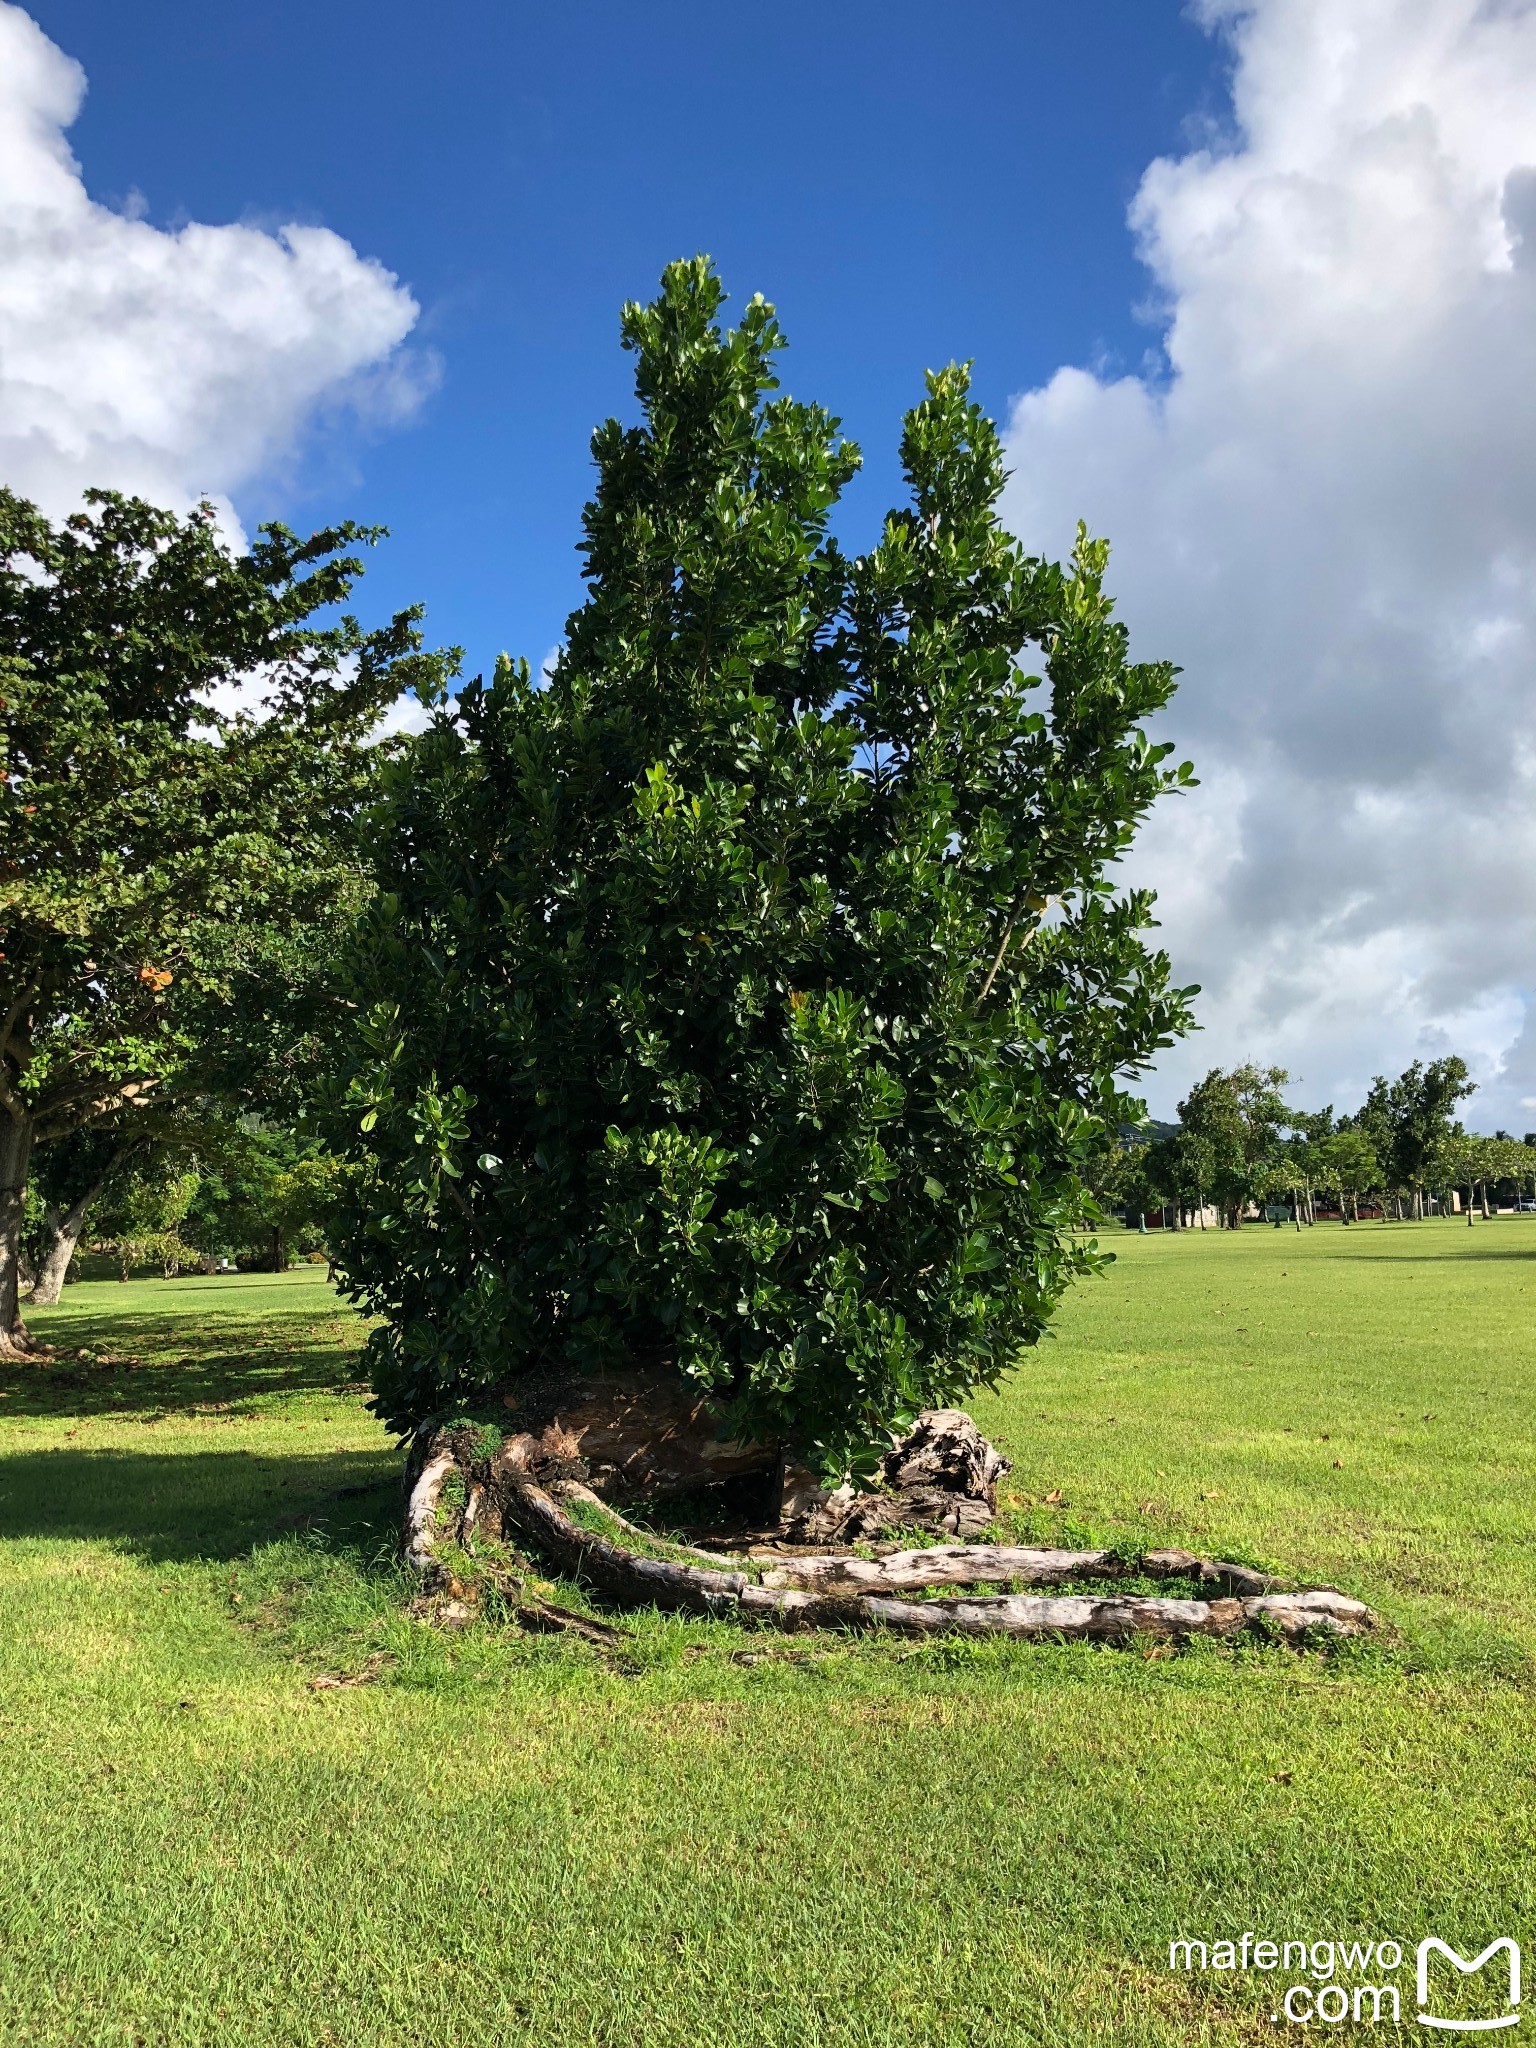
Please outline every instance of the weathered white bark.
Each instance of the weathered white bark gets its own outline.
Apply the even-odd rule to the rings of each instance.
[[[819,1486],[811,1475],[789,1463],[782,1470],[780,1518],[784,1533],[793,1541],[824,1546],[866,1542],[892,1529],[922,1527],[963,1539],[979,1537],[995,1520],[997,1480],[1010,1469],[1010,1461],[982,1436],[971,1417],[960,1410],[924,1410],[911,1431],[883,1458],[879,1472],[885,1491],[860,1492],[847,1485],[834,1490]]]
[[[1109,1551],[1072,1551],[977,1545],[903,1551],[878,1559],[833,1555],[791,1559],[764,1571],[761,1582],[766,1588],[832,1592],[881,1593],[1018,1581],[1042,1585],[1062,1584],[1103,1570],[1114,1562]]]
[[[797,1558],[774,1564],[761,1576],[764,1586],[825,1591],[885,1592],[921,1590],[944,1586],[1020,1581],[1035,1585],[1061,1585],[1086,1578],[1118,1575],[1124,1567],[1115,1553],[1105,1550],[1076,1551],[986,1545],[942,1546],[899,1552],[873,1559],[844,1555]],[[1208,1560],[1178,1549],[1146,1553],[1138,1561],[1138,1568],[1149,1577],[1193,1579],[1228,1596],[1259,1596],[1271,1593],[1276,1583],[1265,1575],[1231,1563]]]
[[[1006,1580],[1052,1585],[1125,1567],[1112,1554],[966,1545],[900,1553],[878,1559],[828,1555],[775,1561],[765,1569],[749,1557],[650,1556],[573,1521],[563,1501],[597,1499],[585,1484],[557,1476],[542,1484],[537,1467],[549,1455],[541,1439],[523,1434],[466,1470],[467,1504],[452,1531],[440,1528],[443,1484],[460,1463],[447,1439],[418,1440],[404,1521],[404,1556],[426,1579],[448,1585],[456,1618],[462,1618],[458,1587],[444,1568],[440,1546],[481,1534],[490,1539],[510,1534],[529,1543],[560,1571],[619,1604],[759,1620],[782,1629],[829,1628],[887,1629],[903,1633],[1126,1641],[1151,1636],[1225,1635],[1262,1623],[1293,1639],[1312,1629],[1352,1635],[1370,1624],[1367,1608],[1328,1588],[1281,1595],[1262,1574],[1177,1551],[1149,1553],[1135,1564],[1151,1575],[1193,1577],[1219,1591],[1216,1599],[1010,1593],[935,1600],[901,1600],[896,1590]],[[612,1524],[633,1529],[599,1501]]]
[[[99,1180],[63,1212],[50,1203],[45,1213],[45,1222],[49,1232],[49,1242],[30,1297],[30,1304],[35,1307],[56,1305],[60,1299],[70,1265],[81,1236],[89,1206],[99,1192],[103,1182]]]
[[[1344,1634],[1359,1633],[1370,1624],[1370,1611],[1366,1605],[1332,1589],[1320,1588],[1288,1594],[1271,1594],[1242,1602],[1245,1620],[1249,1622],[1266,1621],[1293,1638],[1311,1628],[1318,1627]]]
[[[1137,1636],[1185,1637],[1198,1634],[1230,1635],[1244,1626],[1243,1604],[1238,1601],[1120,1597],[1005,1595],[964,1599],[909,1602],[871,1597],[862,1603],[870,1624],[913,1634],[1002,1634],[1030,1639],[1092,1639],[1123,1642]]]
[[[433,1451],[422,1464],[410,1488],[405,1515],[403,1552],[406,1563],[418,1571],[427,1572],[435,1562],[439,1500],[446,1480],[458,1465],[452,1449],[445,1447]]]

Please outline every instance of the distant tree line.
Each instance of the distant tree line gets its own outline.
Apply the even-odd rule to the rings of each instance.
[[[1481,1136],[1467,1132],[1455,1115],[1458,1105],[1474,1091],[1465,1061],[1453,1056],[1426,1063],[1415,1061],[1393,1081],[1378,1075],[1357,1112],[1335,1116],[1331,1105],[1313,1112],[1288,1105],[1283,1094],[1291,1078],[1285,1069],[1246,1064],[1227,1071],[1213,1069],[1178,1106],[1177,1124],[1131,1133],[1094,1164],[1094,1192],[1103,1207],[1122,1212],[1129,1223],[1161,1212],[1171,1227],[1204,1227],[1212,1213],[1218,1227],[1237,1228],[1252,1214],[1283,1207],[1298,1226],[1314,1222],[1320,1209],[1357,1223],[1363,1212],[1416,1220],[1460,1196],[1470,1214],[1536,1193],[1536,1134]]]

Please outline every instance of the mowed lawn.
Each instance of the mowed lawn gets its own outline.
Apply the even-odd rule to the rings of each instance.
[[[1399,1939],[1433,1933],[1473,1954],[1495,1935],[1536,1936],[1536,1435],[1531,1414],[1536,1218],[1492,1222],[1120,1237],[1110,1277],[1077,1290],[1052,1341],[977,1416],[1013,1456],[1005,1527],[1022,1536],[1177,1544],[1262,1561],[1364,1595],[1388,1621],[1380,1642],[1335,1656],[1205,1646],[1155,1655],[1080,1646],[957,1646],[754,1635],[720,1624],[641,1617],[620,1655],[481,1621],[453,1634],[413,1615],[389,1547],[398,1457],[356,1385],[360,1328],[317,1274],[76,1287],[37,1323],[70,1356],[0,1375],[0,2002],[6,2044],[604,2044],[604,2048],[854,2048],[1275,2041],[1263,1979],[1169,1972],[1171,1938]]]

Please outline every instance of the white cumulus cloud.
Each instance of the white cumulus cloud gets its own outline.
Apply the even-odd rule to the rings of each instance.
[[[1009,520],[1029,543],[1061,550],[1079,513],[1114,542],[1112,582],[1140,653],[1175,658],[1186,670],[1163,732],[1194,757],[1205,786],[1156,818],[1132,864],[1162,892],[1165,938],[1182,978],[1201,981],[1203,1033],[1163,1062],[1151,1099],[1163,1111],[1204,1066],[1251,1056],[1291,1067],[1302,1099],[1354,1107],[1373,1073],[1451,1049],[1466,1053],[1481,1084],[1470,1120],[1525,1129],[1536,1068],[1536,8],[1528,0],[1204,0],[1197,13],[1233,50],[1230,132],[1146,170],[1130,220],[1153,281],[1163,347],[1142,374],[1121,377],[1069,366],[1016,402],[1009,425]]]
[[[19,7],[0,2],[0,480],[57,515],[73,508],[85,486],[105,484],[180,507],[205,494],[221,504],[232,528],[231,494],[294,455],[320,409],[349,403],[386,416],[410,410],[422,390],[423,369],[399,348],[417,318],[417,304],[391,273],[324,227],[291,225],[271,234],[247,225],[185,225],[171,232],[93,202],[65,138],[85,92],[84,74]]]

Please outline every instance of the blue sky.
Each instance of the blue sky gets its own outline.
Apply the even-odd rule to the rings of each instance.
[[[1223,51],[1169,0],[981,0],[951,10],[897,0],[792,1],[769,12],[704,4],[399,4],[399,0],[230,8],[168,0],[133,6],[40,0],[27,11],[87,71],[90,92],[69,136],[92,196],[121,208],[138,193],[153,224],[321,222],[398,274],[423,307],[410,345],[436,354],[442,382],[406,428],[369,437],[345,426],[312,437],[299,465],[234,493],[241,516],[313,525],[345,513],[389,525],[393,538],[369,568],[367,609],[424,600],[433,637],[463,643],[476,667],[504,647],[539,660],[578,596],[574,548],[592,425],[628,404],[628,363],[615,342],[620,302],[649,293],[665,260],[703,248],[716,256],[733,297],[760,290],[775,301],[790,338],[785,384],[836,409],[865,450],[866,472],[846,504],[849,531],[876,520],[899,489],[893,457],[899,418],[927,365],[971,356],[981,400],[997,411],[1064,361],[1136,364],[1158,336],[1134,311],[1147,292],[1124,213],[1149,159],[1184,142],[1192,116],[1219,111]]]
[[[843,536],[861,543],[894,497],[897,426],[928,365],[969,356],[1014,470],[1002,511],[1028,545],[1061,554],[1080,515],[1114,544],[1109,581],[1139,656],[1172,658],[1184,672],[1159,731],[1197,764],[1199,791],[1156,808],[1126,866],[1155,891],[1177,977],[1200,984],[1201,1033],[1161,1061],[1147,1093],[1161,1115],[1207,1067],[1253,1059],[1290,1068],[1299,1103],[1358,1105],[1374,1075],[1453,1051],[1472,1063],[1475,1127],[1536,1128],[1536,0],[975,0],[958,7],[791,0],[768,15],[690,0],[555,6],[276,1],[256,10],[181,0],[0,0],[0,478],[58,516],[98,483],[179,505],[213,495],[231,535],[273,515],[305,528],[347,515],[393,528],[360,595],[368,617],[421,600],[435,640],[465,645],[472,672],[503,649],[541,660],[579,596],[575,549],[593,424],[630,401],[616,313],[676,255],[710,250],[734,293],[771,296],[790,336],[786,384],[840,413],[869,465],[844,505]]]

